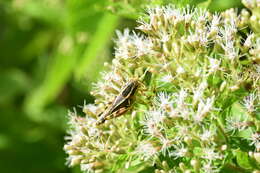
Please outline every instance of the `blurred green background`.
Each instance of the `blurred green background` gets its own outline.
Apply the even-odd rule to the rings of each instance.
[[[133,29],[136,25],[135,21],[146,4],[159,4],[176,3],[180,6],[186,4],[197,5],[203,7],[207,7],[212,11],[220,11],[230,7],[242,8],[240,0],[217,0],[213,1],[195,0],[190,1],[186,0],[181,1],[175,0],[146,0],[142,1],[136,0],[72,0],[0,0],[0,118],[0,173],[43,173],[80,172],[78,168],[69,168],[65,165],[66,156],[63,150],[64,138],[66,131],[67,111],[74,108],[80,113],[80,105],[94,101],[90,95],[91,83],[98,80],[99,73],[102,69],[105,61],[111,61],[113,54],[113,42],[115,29],[121,30],[127,27]]]

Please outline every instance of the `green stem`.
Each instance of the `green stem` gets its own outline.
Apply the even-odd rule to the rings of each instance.
[[[111,38],[111,36],[115,29],[118,23],[119,19],[118,17],[110,14],[105,14],[101,20],[98,27],[96,32],[92,38],[90,43],[84,53],[82,57],[77,64],[78,64],[77,68],[75,70],[75,74],[76,78],[80,79],[86,75],[86,71],[90,69],[92,69],[93,65],[94,65],[101,60],[97,58],[97,57],[102,49],[104,48],[107,43]]]
[[[217,123],[216,124],[220,132],[221,132],[225,139],[227,146],[228,144],[228,142],[229,140],[224,130],[223,125],[220,119],[219,120],[219,116],[217,119]]]

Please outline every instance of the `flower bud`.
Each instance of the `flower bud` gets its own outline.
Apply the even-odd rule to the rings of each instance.
[[[121,149],[118,147],[115,149],[115,153],[120,154],[125,154],[125,150]]]
[[[167,162],[165,160],[164,162],[163,160],[162,165],[164,169],[169,170],[170,168]]]
[[[80,154],[80,151],[75,149],[67,151],[68,154],[71,155],[76,155]]]
[[[260,171],[259,170],[255,170],[251,173],[260,173]]]
[[[66,144],[65,146],[64,144],[64,150],[68,150],[66,151],[71,150],[75,147],[74,146]]]
[[[254,157],[254,153],[251,151],[248,152],[249,157],[253,159]]]
[[[70,164],[72,166],[73,166],[77,165],[81,163],[82,157],[72,157]]]
[[[232,85],[234,86],[230,86],[229,89],[233,92],[239,89],[240,88],[239,85]]]
[[[185,138],[184,136],[184,140],[188,145],[192,145],[192,139],[191,138],[186,136]]]
[[[227,150],[227,145],[222,145],[221,148],[222,152],[223,151]]]
[[[93,172],[95,173],[103,173],[105,171],[102,169],[98,169]]]
[[[197,159],[192,159],[191,162],[192,167],[193,165],[194,170],[199,171],[201,166],[200,161]]]
[[[260,162],[260,153],[259,152],[255,152],[254,154],[253,152],[253,155],[255,159],[259,164]]]
[[[192,173],[191,170],[187,170],[183,173]]]
[[[125,168],[128,169],[129,168],[131,163],[130,162],[126,162],[125,164]]]
[[[101,162],[99,161],[95,161],[97,162],[90,163],[90,166],[93,170],[98,169],[103,167],[105,165]]]
[[[180,163],[179,164],[179,168],[184,172],[186,169],[186,167],[184,163],[182,162]]]
[[[159,169],[155,169],[155,173],[160,173],[160,170]]]

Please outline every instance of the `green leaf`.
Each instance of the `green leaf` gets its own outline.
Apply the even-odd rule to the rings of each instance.
[[[245,170],[231,163],[226,165],[220,170],[220,173],[249,173],[249,171],[245,171]]]
[[[212,0],[212,1],[208,7],[209,10],[212,11],[222,11],[229,8],[240,7],[242,6],[242,4],[240,0]]]
[[[206,1],[198,3],[197,7],[198,6],[200,8],[206,8],[204,9],[208,8],[208,7],[212,1],[213,0],[206,0]]]
[[[232,115],[237,116],[245,116],[246,114],[245,110],[244,110],[242,105],[239,103],[237,102],[233,104],[231,109]]]
[[[240,137],[247,139],[248,139],[252,136],[253,132],[252,129],[248,128],[248,129],[240,131],[239,131],[237,136]]]
[[[232,152],[236,155],[236,159],[239,166],[245,169],[252,169],[252,165],[250,164],[250,160],[248,154],[245,152],[239,151],[241,150],[237,150]]]

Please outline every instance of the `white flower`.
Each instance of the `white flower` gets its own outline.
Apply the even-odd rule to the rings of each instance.
[[[208,86],[207,81],[202,81],[204,82],[201,82],[199,86],[197,88],[193,89],[193,102],[196,103],[201,99],[202,99],[204,92],[204,91]]]
[[[73,166],[77,165],[78,163],[79,165],[82,159],[84,157],[80,155],[70,155],[67,159],[67,164],[72,167]]]
[[[184,20],[184,15],[180,9],[173,8],[175,7],[171,5],[169,5],[167,6],[162,8],[163,10],[163,16],[164,20],[171,24],[171,25],[176,26],[176,25]],[[160,17],[160,13],[157,14],[159,14],[158,17]]]
[[[190,23],[192,20],[193,15],[194,17],[194,12],[196,12],[196,8],[195,10],[191,8],[189,7],[191,6],[187,6],[187,7],[182,9],[182,11],[184,15],[185,24]]]
[[[255,36],[254,34],[250,34],[250,36],[249,34],[244,43],[244,45],[245,47],[249,48],[253,46],[253,40]]]
[[[91,116],[95,116],[99,114],[100,113],[99,109],[96,105],[92,104],[87,104],[86,106],[85,101],[82,109],[82,111],[86,114]]]
[[[245,97],[243,101],[244,101],[243,104],[246,109],[249,113],[252,113],[256,111],[255,104],[255,100],[257,99],[257,95],[253,93],[249,94],[251,95]]]
[[[170,112],[173,108],[172,103],[173,105],[173,101],[171,99],[172,96],[171,95],[166,93],[167,92],[161,92],[158,94],[158,98],[157,96],[155,103],[158,104],[156,105],[160,107],[160,109],[167,111],[165,112]]]
[[[101,72],[101,75],[105,82],[106,81],[110,81],[113,77],[114,76],[113,72]]]
[[[123,43],[127,43],[130,37],[130,31],[127,27],[123,32],[123,33],[118,30],[116,32],[118,38],[117,42],[121,44]]]
[[[194,117],[194,121],[198,123],[202,122],[205,117],[210,111],[214,109],[213,105],[214,103],[214,96],[210,98],[205,99],[207,100],[206,101],[205,103],[204,100],[201,99],[198,105],[198,107],[196,115]]]
[[[153,137],[159,137],[163,134],[161,134],[161,129],[154,121],[150,119],[151,120],[148,120],[142,123],[143,125],[144,123],[144,132],[151,135]]]
[[[165,113],[161,110],[151,110],[153,111],[149,111],[147,114],[147,119],[148,119],[155,122],[157,124],[163,122],[163,121],[165,118]]]
[[[170,36],[169,33],[165,32],[167,31],[162,31],[158,33],[160,34],[159,35],[161,42],[165,43],[169,41],[170,40]]]
[[[182,89],[178,92],[180,93],[175,94],[176,99],[175,103],[176,102],[177,108],[178,110],[182,110],[187,107],[185,106],[187,105],[185,101],[185,100],[188,95],[187,91],[184,89]]]
[[[214,27],[219,26],[221,17],[217,14],[214,14],[212,18],[211,26]]]
[[[171,83],[172,82],[174,78],[171,74],[168,74],[163,76],[160,78],[161,83],[162,82],[167,83]]]
[[[218,60],[213,58],[209,58],[209,74],[213,73],[220,69],[220,67],[219,69],[220,65],[221,61]]]
[[[105,143],[101,141],[97,140],[93,141],[95,140],[91,141],[91,144],[97,148],[101,151],[103,151],[107,150],[107,148],[109,140],[105,141],[107,142]]]
[[[158,23],[161,16],[163,16],[163,8],[157,7],[153,7],[155,8],[147,8],[147,10],[146,10],[150,18],[150,25],[155,28],[158,28]]]
[[[234,45],[234,41],[232,40],[226,40],[225,43],[222,44],[222,48],[224,49],[226,57],[231,60],[235,59],[238,55],[238,49],[236,49]]]
[[[181,144],[177,144],[179,145],[174,145],[175,150],[170,153],[169,155],[175,158],[175,159],[179,158],[184,157],[188,154],[188,149],[183,146],[185,145]]]
[[[142,35],[139,35],[134,32],[134,33],[132,37],[133,44],[135,45],[136,51],[136,55],[134,55],[138,57],[148,54],[153,54],[154,51],[152,50],[153,44],[152,40],[148,38],[146,38]]]
[[[256,6],[256,1],[254,0],[242,0],[242,2],[246,7],[251,8],[255,8]]]
[[[204,163],[201,169],[204,173],[215,173],[219,172],[219,170],[216,166],[212,165],[212,162],[209,162],[205,164]]]
[[[182,89],[178,92],[180,93],[175,93],[174,95],[175,99],[174,101],[176,105],[176,108],[171,110],[170,116],[173,117],[181,117],[186,120],[188,120],[190,117],[191,111],[188,107],[188,105],[185,100],[187,98],[188,94],[186,90],[184,89]]]
[[[88,128],[89,137],[90,136],[95,137],[99,137],[100,135],[101,133],[102,135],[102,131],[99,129],[95,127],[92,127]]]
[[[179,66],[176,71],[178,74],[182,74],[185,73],[185,69],[183,67]]]
[[[162,136],[161,131],[162,130],[161,127],[160,123],[164,120],[165,116],[163,112],[159,110],[152,110],[147,112],[145,118],[143,122],[141,122],[144,126],[145,133],[149,134],[154,137],[160,137]]]
[[[138,29],[139,29],[143,31],[148,31],[152,30],[152,28],[151,24],[148,23],[142,18],[138,20],[137,19],[137,23],[141,24],[137,27],[135,28]]]
[[[251,139],[251,141],[250,145],[254,145],[258,151],[259,148],[260,150],[260,133],[253,133],[251,136],[250,141]]]
[[[207,47],[208,44],[210,40],[208,38],[208,34],[206,30],[206,27],[205,29],[201,29],[196,32],[198,32],[197,35],[199,38],[199,45],[202,46]]]
[[[185,120],[190,120],[191,118],[192,113],[193,115],[193,110],[189,108],[186,108],[178,110],[179,112],[180,117],[181,117]]]
[[[235,116],[230,116],[226,118],[226,128],[227,132],[231,132],[233,133],[238,130],[238,131],[242,131],[243,130],[247,127],[246,122],[248,117],[247,116],[237,115]]]
[[[234,35],[236,34],[237,30],[236,25],[234,20],[231,20],[231,23],[225,25],[224,29],[221,30],[221,34],[223,35],[222,39],[223,43],[221,43],[221,47],[224,49],[226,57],[230,60],[232,60],[238,57],[239,55],[239,48],[235,47]]]
[[[117,46],[115,49],[116,49],[115,54],[116,57],[124,58],[128,58],[134,56],[129,49],[134,46],[130,46],[132,45],[130,32],[129,29],[125,29],[122,34],[121,32],[117,30],[116,33],[118,38],[115,42]]]
[[[212,139],[213,141],[214,136],[214,132],[212,130],[204,129],[202,134],[199,135],[200,139],[203,141],[207,141],[211,142]]]
[[[208,33],[203,29],[203,30],[201,29],[199,30],[197,30],[196,33],[192,33],[187,37],[186,42],[187,42],[192,45],[196,47],[198,46],[202,46],[206,47],[209,41],[208,37]]]
[[[190,133],[190,127],[186,125],[182,125],[178,124],[175,126],[178,131],[178,134],[177,132],[175,139],[177,140],[175,141],[182,140],[183,140],[183,138],[188,136]]]
[[[222,159],[223,157],[223,155],[213,150],[215,149],[212,148],[203,148],[203,154],[202,158],[207,159],[210,161],[213,161],[218,159]]]
[[[153,43],[151,39],[143,37],[145,36],[138,34],[137,35],[134,31],[131,35],[128,29],[125,29],[123,33],[123,35],[121,32],[117,31],[118,39],[116,42],[117,48],[116,46],[116,51],[115,53],[116,57],[125,59],[139,57],[149,53],[150,54],[154,53],[153,52],[152,47],[153,47]]]
[[[86,171],[88,173],[93,172],[91,165],[92,164],[81,164],[80,167],[82,171]]]
[[[86,141],[86,137],[81,133],[77,133],[73,135],[72,138],[71,143],[69,144],[76,146],[80,146],[85,143],[83,142]]]
[[[109,72],[103,72],[101,73],[102,77],[104,80],[104,81],[119,82],[120,83],[123,79],[121,75],[119,75],[116,71],[113,71]]]
[[[158,154],[158,150],[149,142],[147,141],[144,141],[140,142],[135,151],[135,153],[139,155],[145,160],[147,160],[153,157]]]
[[[167,153],[168,151],[169,153],[169,149],[173,144],[173,140],[170,140],[165,137],[160,137],[160,141],[162,145],[161,148],[161,150],[162,154],[166,155]]]

